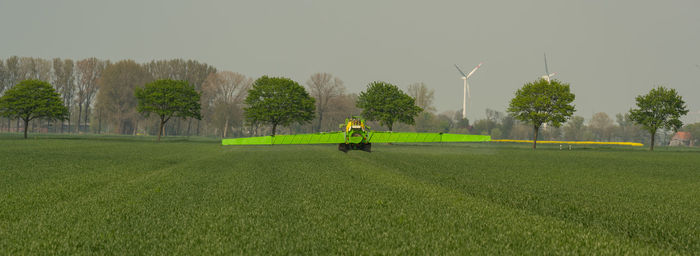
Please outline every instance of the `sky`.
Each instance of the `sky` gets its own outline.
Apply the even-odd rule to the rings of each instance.
[[[439,112],[461,110],[463,83],[454,63],[467,72],[483,61],[483,66],[469,80],[472,96],[467,118],[473,120],[484,118],[486,108],[504,111],[517,89],[545,74],[543,54],[547,55],[549,71],[558,73],[554,78],[570,84],[575,95],[576,114],[589,119],[595,112],[606,112],[612,117],[634,107],[634,97],[660,85],[675,88],[686,102],[690,112],[683,121],[700,123],[700,1],[597,0],[465,1],[370,1],[296,0],[274,1],[152,1],[130,0],[110,1],[88,0],[0,0],[0,58],[19,56],[78,59],[92,57],[114,60],[131,59],[142,62],[158,59],[185,58],[205,62],[222,70],[235,71],[254,78],[264,75],[283,76],[304,84],[312,73],[327,72],[344,80],[348,92],[360,93],[371,81],[387,81],[405,89],[411,83],[422,82],[435,91],[435,106]]]

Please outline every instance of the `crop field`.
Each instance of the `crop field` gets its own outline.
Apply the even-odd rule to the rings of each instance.
[[[17,135],[0,135],[0,255],[44,254],[186,254],[533,254],[700,254],[700,151],[691,149],[677,151],[663,147],[656,152],[624,147],[576,147],[572,150],[559,150],[558,145],[544,145],[534,152],[527,144],[489,143],[408,145],[375,145],[372,153],[357,151],[339,152],[335,145],[223,146],[216,140],[174,138],[158,143],[142,138],[89,136],[83,137],[45,137],[23,140]]]

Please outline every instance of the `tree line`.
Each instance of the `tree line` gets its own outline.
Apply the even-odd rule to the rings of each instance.
[[[458,115],[461,110],[436,113],[433,106],[434,92],[423,83],[410,84],[405,92],[391,83],[373,82],[360,94],[348,94],[342,80],[327,73],[317,73],[310,76],[304,87],[289,79],[264,77],[255,80],[238,73],[218,70],[214,67],[197,61],[177,59],[152,61],[140,64],[130,60],[113,62],[91,58],[75,61],[68,59],[46,59],[14,56],[0,61],[0,96],[22,81],[33,79],[47,82],[54,88],[66,110],[62,118],[34,118],[24,123],[16,116],[0,120],[0,130],[15,131],[25,128],[35,131],[65,133],[103,133],[141,135],[189,135],[233,137],[258,135],[278,132],[289,133],[335,131],[346,116],[361,114],[378,125],[397,131],[468,133],[490,135],[495,138],[510,138],[514,139],[535,138],[570,140],[622,141],[654,141],[654,136],[644,139],[644,131],[654,134],[659,130],[675,130],[681,127],[677,117],[683,114],[684,102],[676,102],[676,116],[650,116],[650,113],[664,112],[657,109],[651,112],[647,110],[679,96],[663,87],[651,90],[659,95],[638,97],[637,102],[641,110],[616,115],[616,124],[606,113],[595,113],[587,126],[582,116],[572,116],[575,110],[572,104],[575,96],[569,92],[569,85],[556,80],[529,82],[517,91],[506,114],[487,109],[486,118],[472,123]],[[185,82],[197,95],[197,115],[174,114],[166,119],[163,114],[147,115],[156,110],[140,104],[148,96],[135,93],[148,84],[164,80]],[[254,105],[263,103],[265,97],[282,92],[281,88],[286,88],[287,101],[268,102],[256,109]],[[656,123],[648,120],[670,118],[672,122]],[[306,101],[288,101],[299,97],[308,97]],[[289,106],[305,106],[296,112]],[[666,101],[658,99],[663,96]]]
[[[132,135],[156,135],[163,131],[165,135],[187,136],[192,135],[230,137],[258,135],[268,132],[273,128],[258,124],[248,125],[244,114],[245,100],[255,80],[240,73],[219,70],[208,64],[192,60],[175,59],[169,60],[156,60],[144,63],[137,63],[131,60],[124,60],[116,62],[91,58],[76,61],[58,58],[50,60],[39,58],[13,56],[0,61],[0,96],[22,81],[33,79],[46,82],[54,87],[67,111],[65,118],[36,118],[25,124],[18,118],[0,117],[0,131],[19,132],[26,128],[34,132],[61,133],[102,133]],[[159,117],[139,114],[135,90],[151,82],[163,79],[185,81],[200,94],[201,119],[175,116],[161,129]],[[327,73],[317,73],[310,76],[306,83],[310,95],[315,99],[315,116],[311,124],[296,124],[281,132],[320,131],[337,130],[337,125],[349,115],[361,113],[355,105],[358,95],[346,93],[343,81]]]

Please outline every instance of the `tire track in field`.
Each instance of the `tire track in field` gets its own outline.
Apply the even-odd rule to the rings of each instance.
[[[567,221],[554,217],[541,215],[527,210],[508,207],[484,198],[471,196],[460,191],[405,175],[399,167],[386,163],[386,159],[378,158],[370,155],[348,154],[349,158],[354,162],[363,164],[368,168],[356,169],[355,172],[378,185],[409,193],[427,203],[445,209],[444,213],[451,216],[458,215],[464,215],[461,225],[465,225],[467,229],[486,230],[495,231],[485,237],[493,246],[505,242],[507,247],[510,240],[525,239],[524,247],[541,247],[534,251],[569,253],[585,248],[593,249],[602,253],[625,254],[667,254],[672,252],[654,245],[644,244],[637,240],[619,236],[601,228],[589,227]],[[411,164],[406,160],[398,160],[398,164]]]
[[[458,160],[453,159],[446,163],[444,158],[427,157],[413,151],[411,157],[402,157],[394,152],[382,156],[381,163],[389,165],[399,173],[427,183],[454,189],[459,192],[497,204],[507,208],[522,210],[534,215],[557,219],[594,230],[603,230],[618,237],[680,253],[694,252],[697,245],[697,212],[693,206],[696,200],[691,199],[694,194],[691,185],[680,186],[650,194],[647,190],[638,190],[650,186],[661,187],[666,186],[667,179],[662,179],[663,183],[654,181],[646,175],[629,175],[633,177],[642,177],[646,180],[631,180],[628,176],[610,172],[611,167],[623,169],[624,174],[635,172],[625,168],[631,165],[611,164],[597,164],[606,168],[602,172],[594,168],[592,173],[584,168],[584,175],[600,174],[606,177],[578,180],[582,173],[572,173],[579,170],[582,162],[588,164],[586,160],[569,164],[571,170],[550,164],[567,159],[556,155],[563,152],[553,151],[538,152],[538,158],[557,156],[554,159],[544,161],[540,159],[531,162],[542,162],[534,166],[548,171],[525,172],[530,176],[539,173],[538,179],[546,179],[556,176],[560,177],[548,180],[557,184],[538,186],[530,186],[511,181],[529,177],[519,176],[514,177],[502,175],[522,175],[521,172],[495,172],[489,168],[477,165],[475,171],[482,175],[468,175],[469,179],[461,179],[459,175],[466,175],[471,172],[461,174],[448,163]],[[587,159],[594,159],[600,152],[575,152],[577,160],[581,154]],[[626,177],[628,182],[619,182],[614,188],[608,183]],[[511,159],[505,162],[505,168],[510,163],[524,159]],[[447,175],[441,176],[440,168],[446,168]],[[431,161],[441,160],[434,167],[429,165]],[[604,190],[603,192],[588,193],[591,189]],[[649,182],[648,186],[639,186],[640,182]],[[623,160],[629,161],[628,155],[622,155]],[[479,162],[489,160],[468,158]],[[660,201],[658,195],[663,195],[665,201]],[[597,200],[603,208],[594,205]],[[630,205],[629,200],[640,202]],[[562,178],[573,174],[573,178]],[[578,193],[588,196],[580,197]],[[686,205],[678,205],[682,201]],[[680,174],[688,176],[687,172]]]

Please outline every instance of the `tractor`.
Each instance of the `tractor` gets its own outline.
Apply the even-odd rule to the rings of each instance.
[[[339,143],[338,148],[341,151],[346,152],[350,150],[362,150],[367,152],[371,152],[371,147],[370,138],[371,136],[370,127],[365,124],[365,120],[358,116],[353,116],[350,118],[346,118],[345,123],[341,124],[339,128],[343,129],[344,135],[344,143]]]

